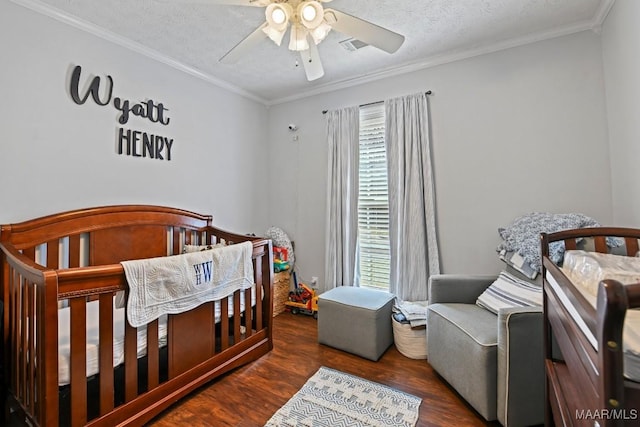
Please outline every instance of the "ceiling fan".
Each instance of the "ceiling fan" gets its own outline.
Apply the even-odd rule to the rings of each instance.
[[[264,39],[269,38],[280,46],[286,32],[290,30],[288,49],[300,52],[307,79],[311,81],[322,77],[324,73],[317,46],[332,29],[341,33],[390,53],[397,51],[404,41],[404,36],[370,22],[330,8],[324,8],[322,4],[332,0],[204,0],[208,3],[243,6],[264,7],[266,21],[229,51],[219,61],[223,63],[235,63]]]

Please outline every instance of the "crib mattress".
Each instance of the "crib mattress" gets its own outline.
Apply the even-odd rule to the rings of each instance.
[[[87,303],[86,322],[87,326],[86,345],[86,372],[87,378],[99,373],[99,304],[97,300]],[[59,387],[70,383],[70,309],[66,307],[58,310],[58,377]],[[113,353],[113,367],[118,366],[124,362],[124,346],[125,308],[118,308],[114,306],[113,320],[114,324]],[[147,328],[144,326],[137,329],[137,358],[144,357],[147,352]],[[158,320],[159,347],[167,346],[167,316],[163,315]],[[220,300],[214,303],[215,309],[215,322],[219,323],[221,315]],[[229,317],[233,317],[233,305],[232,298],[228,300],[229,307],[228,312]],[[240,303],[241,311],[244,311],[244,291],[240,295]],[[252,291],[252,306],[255,306],[255,287]]]
[[[576,250],[570,250],[565,253],[564,260],[562,268],[575,285],[588,294],[597,299],[598,285],[602,280],[609,279],[618,281],[624,284],[640,283],[640,257],[634,257]]]
[[[623,371],[625,378],[634,381],[640,382],[640,311],[636,310],[628,310],[626,314],[623,332]],[[597,339],[592,333],[569,299],[564,293],[559,285],[551,273],[547,271],[546,276],[547,282],[554,290],[561,302],[594,349],[598,350],[598,344]],[[595,309],[597,303],[597,297],[595,297],[582,286],[575,286],[580,292]],[[562,270],[566,275],[566,270]]]

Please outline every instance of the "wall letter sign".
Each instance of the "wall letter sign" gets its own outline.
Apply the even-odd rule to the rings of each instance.
[[[97,76],[93,78],[84,94],[80,94],[80,86],[81,66],[77,65],[74,69],[71,77],[69,90],[72,100],[79,105],[84,105],[90,96],[98,106],[106,106],[112,103],[114,108],[119,112],[118,122],[121,126],[127,124],[131,115],[146,119],[153,123],[158,123],[165,126],[169,124],[170,120],[166,113],[170,110],[161,103],[150,99],[140,102],[135,102],[118,97],[113,97],[114,82],[111,76],[107,75],[104,84],[106,88],[102,97],[100,96],[102,82],[101,78]],[[148,157],[153,159],[170,161],[173,139],[156,134],[151,134],[146,132],[119,127],[117,137],[117,154],[138,157]]]

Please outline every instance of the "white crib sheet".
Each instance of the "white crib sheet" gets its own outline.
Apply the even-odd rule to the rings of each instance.
[[[70,309],[66,307],[58,310],[58,381],[60,386],[70,384]],[[87,377],[97,374],[99,370],[99,306],[98,301],[92,301],[87,304],[86,322],[87,326],[86,351],[87,358],[86,369]],[[124,362],[124,339],[125,309],[114,307],[113,367],[116,367]],[[147,330],[145,325],[137,330],[137,354],[138,358],[145,356],[147,352]],[[159,324],[158,331],[160,348],[167,345],[167,319],[166,315],[158,319]],[[220,301],[215,301],[215,323],[220,322]],[[233,316],[233,298],[229,298],[229,317]],[[240,295],[241,312],[244,312],[244,291]],[[252,289],[251,305],[255,306],[255,285]]]

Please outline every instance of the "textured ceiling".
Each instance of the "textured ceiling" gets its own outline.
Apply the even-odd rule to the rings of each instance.
[[[297,54],[286,49],[287,35],[280,48],[267,39],[235,65],[222,64],[217,61],[247,35],[264,22],[264,8],[210,4],[203,0],[12,0],[18,3],[28,3],[32,9],[45,9],[50,14],[94,32],[125,43],[174,65],[179,64],[213,81],[220,81],[265,103],[270,104],[383,76],[524,43],[592,28],[598,28],[614,0],[350,0],[335,0],[325,6],[359,17],[402,34],[406,37],[404,45],[395,53],[389,54],[370,46],[351,53],[340,46],[337,42],[349,38],[334,31],[318,46],[325,72],[324,77],[312,82],[307,82],[302,66],[296,67]]]

